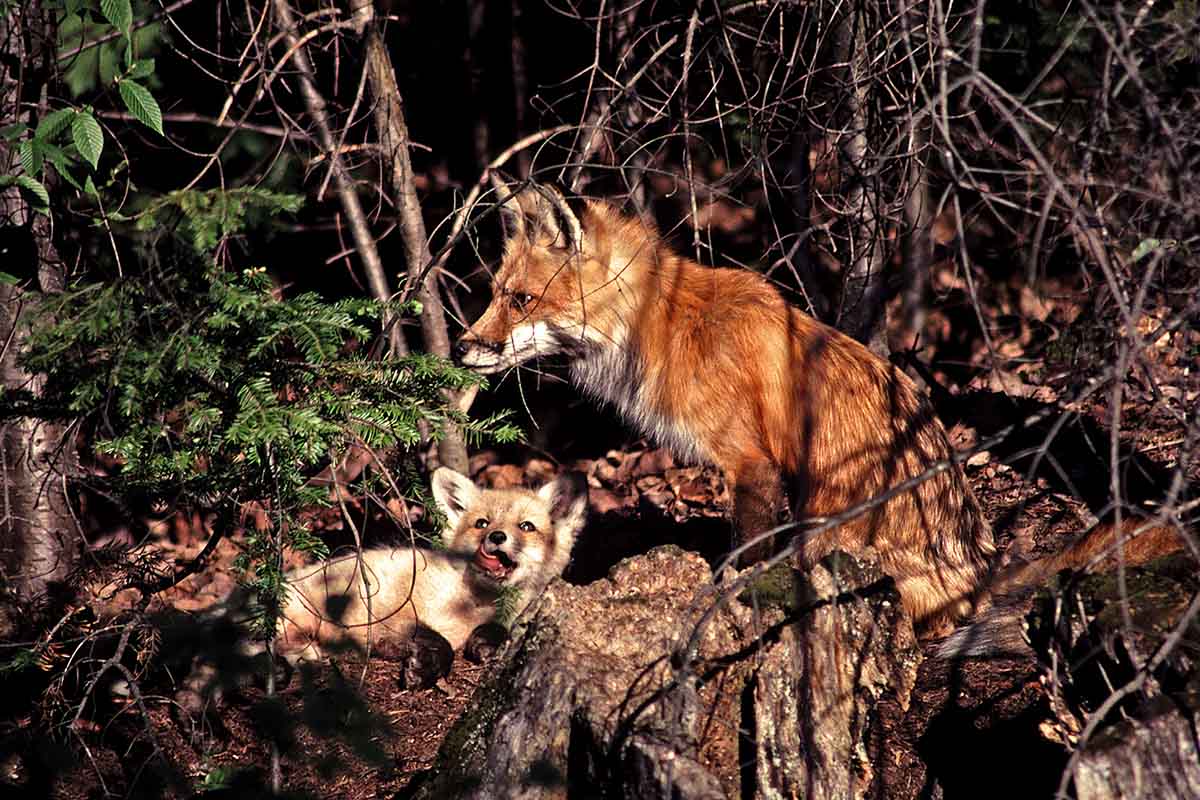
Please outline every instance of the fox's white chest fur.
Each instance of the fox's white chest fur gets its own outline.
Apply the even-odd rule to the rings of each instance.
[[[680,420],[661,412],[653,399],[655,387],[648,383],[646,371],[625,330],[621,330],[610,342],[588,345],[584,355],[571,361],[572,379],[584,393],[599,401],[613,405],[629,424],[661,446],[665,447],[683,462],[697,463],[711,460],[711,456],[701,446],[696,436]]]

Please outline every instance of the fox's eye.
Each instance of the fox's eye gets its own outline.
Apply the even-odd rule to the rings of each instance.
[[[519,524],[519,529],[525,532],[531,532],[536,531],[536,526],[532,522],[524,521]]]
[[[475,523],[475,528],[480,529],[485,528],[489,525],[489,521],[484,518],[478,518]]]
[[[523,310],[534,300],[533,296],[527,293],[519,292],[514,292],[511,297],[512,306],[518,310]]]

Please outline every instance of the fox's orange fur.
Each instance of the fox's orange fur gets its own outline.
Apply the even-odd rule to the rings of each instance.
[[[505,210],[510,233],[489,308],[461,339],[456,350],[463,363],[485,373],[501,371],[541,355],[567,353],[574,381],[589,395],[615,406],[629,422],[685,459],[712,462],[723,468],[733,490],[735,522],[743,540],[777,525],[793,513],[804,519],[838,514],[950,458],[951,449],[944,430],[909,378],[854,340],[794,308],[761,276],[745,270],[704,267],[672,251],[652,228],[602,202],[589,202],[577,216],[553,189],[531,186],[506,199]],[[905,605],[927,632],[939,632],[970,610],[988,574],[994,553],[991,531],[960,469],[953,465],[862,515],[810,539],[802,554],[810,563],[836,547],[854,551],[872,545],[897,582]]]

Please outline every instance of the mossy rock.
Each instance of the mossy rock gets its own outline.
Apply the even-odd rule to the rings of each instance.
[[[780,610],[790,617],[813,608],[824,601],[832,600],[843,594],[856,596],[882,589],[894,590],[894,583],[882,571],[870,555],[859,557],[837,550],[822,558],[810,574],[784,563],[776,564],[753,579],[737,598],[745,606]]]
[[[1200,585],[1194,561],[1190,556],[1179,554],[1156,560],[1144,565],[1127,568],[1123,587],[1116,571],[1086,576],[1077,583],[1075,590],[1090,613],[1094,613],[1097,633],[1121,633],[1124,626],[1121,600],[1123,595],[1127,598],[1130,618],[1136,632],[1143,636],[1162,636],[1175,627]],[[1200,626],[1194,621],[1184,639],[1194,644],[1200,643]]]

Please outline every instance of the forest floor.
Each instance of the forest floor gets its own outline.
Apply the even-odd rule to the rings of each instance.
[[[383,660],[296,674],[272,702],[257,686],[227,695],[218,713],[199,721],[181,715],[171,701],[174,675],[152,670],[141,687],[143,714],[132,698],[113,695],[114,713],[84,714],[74,725],[87,749],[54,766],[56,748],[35,746],[29,718],[18,719],[8,728],[4,764],[23,747],[37,752],[40,762],[23,766],[50,778],[4,775],[1,784],[33,796],[72,800],[105,796],[233,796],[266,784],[270,764],[269,735],[284,740],[280,774],[289,794],[326,798],[403,797],[414,778],[430,767],[446,733],[467,705],[488,667],[470,664],[457,653],[450,675],[428,690],[399,690],[396,665]],[[1058,549],[1092,523],[1108,498],[1111,410],[1108,390],[1079,403],[1066,401],[1075,372],[1047,347],[1024,359],[1038,344],[1038,326],[1022,322],[992,344],[1016,369],[927,376],[955,389],[931,393],[956,449],[971,449],[1004,427],[1042,410],[1050,412],[1044,421],[970,457],[964,468],[1004,551],[1011,555],[1034,555]],[[905,797],[942,796],[973,796],[981,774],[988,774],[998,795],[1050,797],[1069,752],[1069,735],[1056,728],[1040,665],[1031,658],[965,662],[955,666],[927,658],[909,708],[887,713],[890,763],[883,766],[888,785]],[[728,493],[718,470],[677,465],[666,452],[635,443],[602,455],[556,463],[537,450],[480,453],[472,461],[473,477],[488,485],[539,484],[564,468],[584,471],[591,487],[591,522],[577,546],[566,580],[581,584],[603,577],[616,561],[663,543],[678,543],[715,561],[729,545]],[[1180,457],[1180,413],[1200,392],[1194,361],[1200,338],[1186,329],[1152,344],[1138,374],[1126,382],[1120,406],[1124,490],[1131,503],[1146,505],[1161,496]],[[163,604],[185,611],[200,610],[222,599],[235,584],[236,541],[219,546],[212,568],[166,593]],[[163,520],[160,544],[172,558],[193,556],[202,543],[193,519]],[[1184,476],[1188,485],[1200,486],[1200,467],[1192,463]],[[1058,320],[1057,342],[1066,339],[1071,320]],[[317,528],[340,528],[336,515],[319,520]],[[997,753],[1021,768],[997,770]]]

